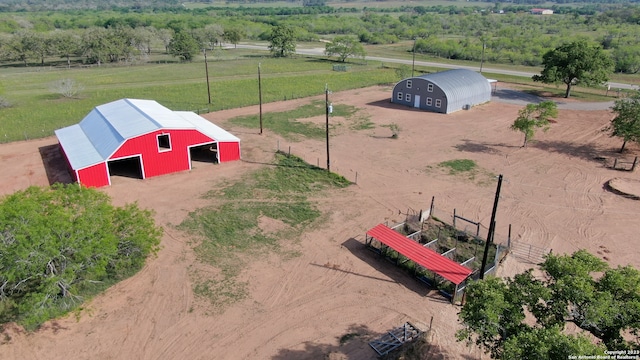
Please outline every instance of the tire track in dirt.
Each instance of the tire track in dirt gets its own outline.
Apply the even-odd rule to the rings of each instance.
[[[407,208],[426,209],[435,195],[437,210],[450,215],[455,207],[462,215],[488,223],[496,182],[485,185],[430,169],[441,162],[454,159],[471,159],[488,172],[505,175],[497,216],[498,234],[502,239],[507,225],[513,224],[514,235],[540,246],[551,245],[556,253],[572,251],[579,247],[609,258],[611,265],[638,264],[637,218],[640,214],[639,203],[602,190],[601,185],[615,174],[591,157],[595,154],[612,157],[620,142],[597,132],[611,117],[602,113],[561,111],[561,116],[549,132],[536,134],[537,141],[522,149],[520,135],[508,129],[521,106],[490,103],[450,115],[429,114],[389,104],[389,87],[378,87],[333,94],[332,102],[354,105],[370,114],[375,129],[340,133],[331,138],[332,170],[353,179],[357,170],[359,184],[312,199],[329,220],[283,248],[299,257],[267,253],[249,263],[238,280],[248,282],[249,297],[221,311],[194,298],[189,271],[198,266],[188,236],[173,228],[190,211],[210,203],[200,197],[206,190],[242,176],[271,160],[279,139],[282,147],[290,145],[276,135],[220,124],[242,137],[243,155],[258,163],[242,162],[199,167],[189,172],[138,181],[124,181],[104,190],[118,205],[137,200],[141,207],[156,209],[156,218],[166,229],[162,248],[140,273],[118,284],[95,298],[77,320],[73,314],[30,336],[11,331],[12,343],[0,346],[0,357],[57,360],[72,358],[132,358],[147,359],[170,358],[208,359],[323,358],[330,351],[356,360],[375,356],[363,337],[351,341],[359,343],[355,348],[339,346],[340,336],[359,330],[371,336],[383,333],[408,321],[427,324],[433,315],[436,339],[450,358],[459,358],[470,350],[453,339],[458,327],[456,309],[393,265],[373,255],[362,246],[364,232],[379,223],[403,221]],[[31,181],[47,181],[45,173],[23,174],[24,164],[11,157],[2,164],[14,178],[2,178],[3,192]],[[323,141],[311,140],[292,143],[292,152],[306,154],[314,160],[324,153]],[[533,265],[508,257],[499,273],[509,277]],[[35,142],[0,145],[0,155],[8,148],[24,154],[24,145],[32,148],[31,160],[42,163]],[[257,107],[207,114],[216,123],[232,116],[257,112]],[[313,99],[303,99],[265,105],[267,111],[290,109]],[[389,139],[388,124],[396,122],[403,128],[398,139]],[[214,268],[206,268],[204,274],[216,275]]]

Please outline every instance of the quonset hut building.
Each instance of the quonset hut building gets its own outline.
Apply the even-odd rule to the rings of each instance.
[[[204,161],[221,163],[240,159],[240,139],[193,112],[173,111],[152,100],[123,99],[95,107],[79,124],[55,130],[61,150],[65,156],[73,179],[85,187],[98,187],[111,185],[111,176],[122,168],[128,177],[146,178],[191,169],[192,160],[205,157]]]
[[[397,83],[394,87],[391,102],[424,110],[446,114],[487,102],[491,100],[491,85],[485,77],[474,71],[463,69],[456,69],[418,76],[405,79]]]

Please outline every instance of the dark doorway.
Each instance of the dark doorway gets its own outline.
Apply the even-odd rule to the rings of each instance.
[[[108,162],[109,174],[111,176],[119,176],[126,177],[130,178],[143,179],[142,173],[141,156],[136,156],[134,157],[126,158],[122,159],[112,160]]]
[[[218,150],[217,143],[211,143],[209,144],[202,145],[191,147],[189,148],[191,160],[193,162],[218,163]]]

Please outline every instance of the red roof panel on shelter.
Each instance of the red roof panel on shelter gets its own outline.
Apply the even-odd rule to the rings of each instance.
[[[393,230],[383,224],[380,224],[365,233],[388,246],[417,264],[439,275],[457,285],[463,282],[473,271],[465,267],[412,240],[405,237]]]

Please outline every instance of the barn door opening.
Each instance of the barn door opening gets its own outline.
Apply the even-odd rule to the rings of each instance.
[[[415,95],[414,98],[414,107],[416,108],[420,108],[420,99],[421,99],[420,95]]]
[[[203,144],[190,147],[189,148],[190,157],[191,161],[191,165],[193,168],[194,163],[210,163],[214,164],[219,162],[218,153],[218,144],[214,142],[214,143]]]
[[[108,161],[109,176],[116,176],[139,179],[143,179],[144,177],[142,168],[141,155],[136,155],[136,156],[112,160]]]

